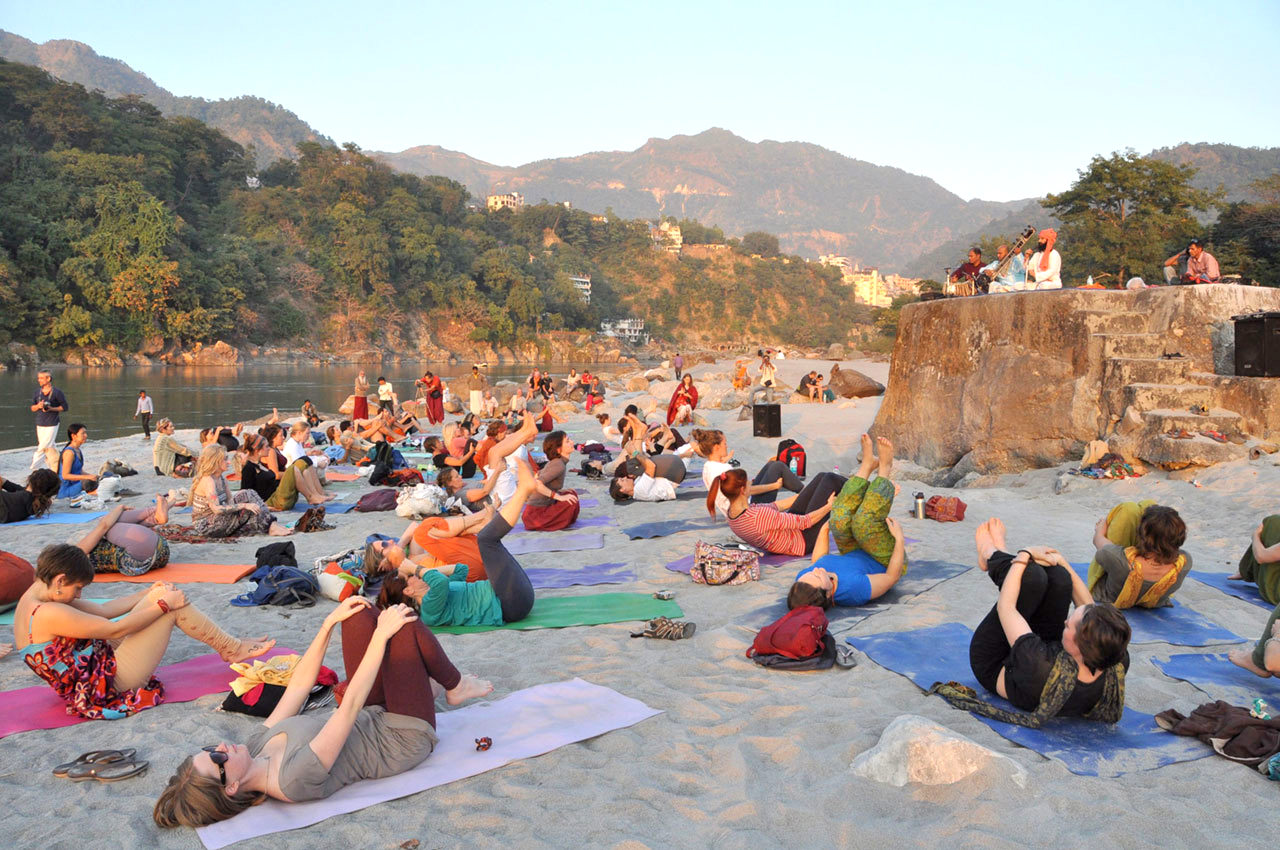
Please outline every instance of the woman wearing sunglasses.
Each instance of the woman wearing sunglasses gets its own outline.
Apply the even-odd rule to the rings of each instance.
[[[153,818],[160,827],[201,826],[224,820],[270,798],[292,803],[324,798],[359,780],[392,776],[414,768],[430,755],[438,739],[435,733],[435,696],[442,692],[451,706],[492,692],[491,683],[458,673],[431,632],[411,609],[400,604],[377,614],[363,597],[350,597],[330,613],[296,668],[275,711],[241,744],[220,743],[183,760],[154,807]],[[327,718],[299,714],[316,680],[334,627],[342,622],[343,661],[351,675],[341,705]]]

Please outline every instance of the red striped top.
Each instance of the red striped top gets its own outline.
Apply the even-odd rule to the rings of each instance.
[[[800,556],[805,554],[806,545],[801,532],[812,524],[807,514],[793,514],[780,511],[772,504],[752,504],[736,518],[729,517],[729,525],[734,534],[748,544],[772,553]]]

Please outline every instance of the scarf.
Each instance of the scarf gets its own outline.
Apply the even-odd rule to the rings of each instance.
[[[1060,711],[1073,692],[1078,682],[1078,665],[1064,648],[1056,658],[1043,688],[1037,708],[1031,714],[1001,708],[978,698],[977,693],[971,688],[955,682],[935,683],[927,692],[939,694],[953,706],[989,718],[1030,728],[1038,728]],[[1122,664],[1117,664],[1103,673],[1104,691],[1095,706],[1085,715],[1086,719],[1117,724],[1123,715],[1125,670]]]
[[[1047,228],[1039,232],[1039,237],[1045,241],[1045,246],[1042,252],[1039,267],[1041,271],[1047,271],[1050,265],[1049,258],[1055,244],[1057,235],[1055,230]]]
[[[1185,556],[1180,553],[1168,572],[1155,582],[1145,594],[1139,595],[1143,580],[1141,567],[1137,561],[1137,547],[1130,546],[1125,549],[1125,555],[1130,567],[1130,571],[1121,590],[1114,603],[1117,608],[1125,609],[1136,606],[1148,608],[1156,608],[1161,599],[1175,584],[1185,563]]]

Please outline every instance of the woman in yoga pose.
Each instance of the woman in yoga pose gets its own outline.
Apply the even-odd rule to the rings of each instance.
[[[82,590],[94,580],[95,568],[89,556],[107,530],[105,522],[75,545],[57,544],[45,547],[37,559],[36,579],[17,603],[14,624],[15,640],[29,667],[66,701],[70,712],[91,719],[115,719],[157,704],[163,700],[163,685],[153,678],[175,627],[218,652],[227,661],[240,661],[263,654],[275,643],[265,638],[239,640],[222,631],[187,600],[184,592],[160,581],[133,594],[99,604],[81,599]]]
[[[970,688],[936,684],[933,689],[955,706],[1010,723],[1037,728],[1053,716],[1080,716],[1108,723],[1118,722],[1123,714],[1125,674],[1129,664],[1128,645],[1131,630],[1122,613],[1111,603],[1095,602],[1083,582],[1060,553],[1047,547],[1027,547],[1012,555],[1006,551],[1005,526],[995,517],[980,525],[975,536],[979,568],[987,572],[1000,590],[997,603],[975,631],[969,648],[972,671],[984,688],[1009,700],[1019,711],[1009,711],[980,700]],[[1073,601],[1077,608],[1067,615]]]
[[[201,537],[217,538],[268,534],[279,536],[291,534],[291,530],[279,524],[258,494],[252,490],[229,492],[225,476],[228,466],[225,449],[216,443],[202,449],[190,490],[193,521],[191,527],[192,533]]]
[[[1280,515],[1270,515],[1254,531],[1252,541],[1240,560],[1237,572],[1228,578],[1256,583],[1260,596],[1266,601],[1276,606],[1267,623],[1258,642],[1252,650],[1238,649],[1228,653],[1229,659],[1234,663],[1260,676],[1280,675],[1280,578]]]
[[[712,517],[716,516],[716,501],[722,495],[728,499],[727,519],[734,534],[746,543],[771,553],[801,556],[812,554],[819,538],[828,535],[827,517],[831,510],[836,494],[847,482],[844,477],[828,472],[818,474],[796,495],[772,505],[751,504],[748,497],[749,487],[746,474],[742,469],[731,469],[712,480],[706,503],[707,511]]]
[[[87,552],[96,573],[117,572],[129,576],[137,576],[168,565],[170,554],[168,542],[153,530],[154,526],[168,523],[169,500],[165,494],[157,494],[155,507],[143,509],[127,509],[123,506],[118,506],[99,521],[93,530],[81,540],[79,545]]]
[[[694,452],[706,460],[702,473],[703,482],[710,489],[714,479],[731,469],[736,468],[732,450],[728,448],[723,430],[692,429],[691,439]],[[758,472],[748,490],[748,496],[753,504],[768,504],[776,501],[777,491],[784,488],[798,494],[804,487],[804,482],[784,462],[772,460],[765,463]],[[722,492],[715,501],[716,514],[725,515],[728,509],[729,499]]]
[[[554,531],[566,528],[575,522],[580,512],[580,507],[577,492],[571,489],[563,489],[567,472],[567,461],[571,456],[574,448],[564,431],[552,431],[542,442],[547,461],[539,473],[536,482],[536,492],[529,497],[523,520],[526,529],[530,531]]]
[[[0,524],[19,522],[28,518],[41,516],[48,512],[61,485],[61,481],[57,473],[49,469],[41,469],[31,472],[24,487],[0,477]]]
[[[1192,566],[1191,556],[1180,548],[1186,540],[1186,526],[1175,509],[1148,502],[1127,502],[1116,506],[1097,524],[1093,543],[1097,551],[1089,569],[1086,585],[1096,601],[1113,603],[1119,609],[1135,607],[1155,608],[1171,606],[1173,595],[1184,581]]]
[[[174,436],[175,426],[171,419],[162,417],[157,424],[156,429],[159,436],[153,445],[153,463],[157,475],[186,478],[191,476],[195,453],[176,440]]]
[[[159,827],[202,826],[225,820],[269,798],[289,803],[323,799],[357,781],[397,775],[415,767],[429,756],[437,743],[435,697],[442,693],[451,706],[490,694],[492,684],[458,672],[435,637],[406,606],[392,606],[377,615],[366,599],[353,595],[331,612],[293,671],[289,684],[274,711],[249,737],[246,744],[219,743],[183,760],[155,805],[152,818]],[[300,714],[317,679],[334,628],[341,622],[343,660],[349,679],[341,705],[326,717]]]
[[[787,596],[788,609],[809,605],[822,607],[862,605],[881,596],[894,586],[905,572],[906,562],[902,529],[889,515],[896,489],[890,478],[892,472],[893,444],[885,438],[878,439],[879,456],[873,454],[871,438],[865,433],[862,437],[862,461],[857,473],[845,483],[832,506],[830,525],[836,539],[838,554],[829,554],[828,536],[820,535],[813,550],[811,565],[800,571]],[[878,468],[878,477],[871,482],[872,470]]]

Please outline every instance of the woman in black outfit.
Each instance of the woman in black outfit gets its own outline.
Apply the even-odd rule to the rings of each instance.
[[[45,514],[49,509],[61,485],[60,477],[51,469],[40,469],[32,472],[29,476],[25,487],[0,477],[0,524],[16,522]]]

